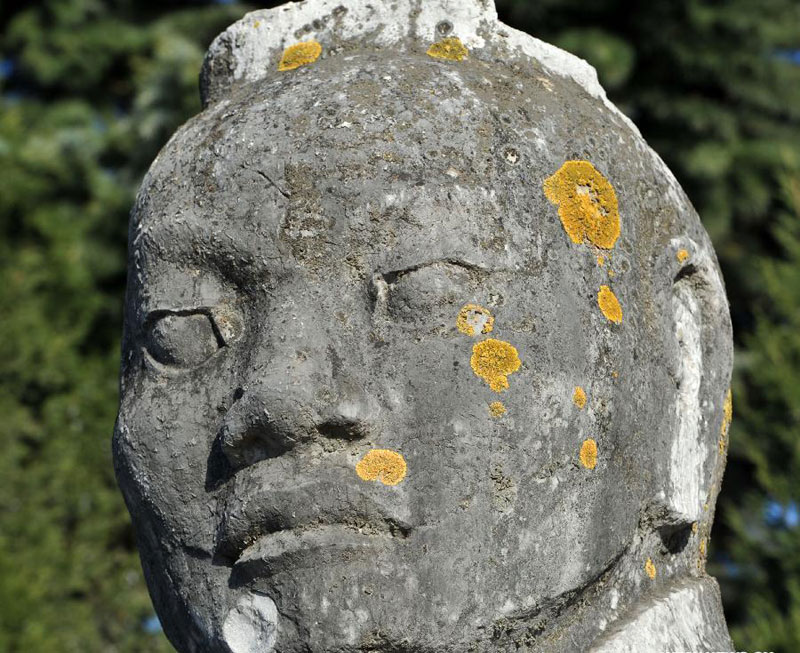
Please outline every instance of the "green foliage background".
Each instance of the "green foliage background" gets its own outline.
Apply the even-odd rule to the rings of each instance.
[[[205,48],[217,33],[250,7],[197,0],[48,0],[3,3],[0,10],[0,450],[0,652],[170,651],[159,630],[148,627],[152,615],[127,516],[113,478],[109,441],[115,413],[128,210],[141,175],[174,128],[199,109],[197,75]],[[659,0],[647,3],[607,0],[497,0],[503,20],[584,57],[597,67],[602,83],[680,178],[712,236],[725,273],[733,312],[737,349],[730,458],[713,534],[710,569],[721,581],[729,623],[738,649],[800,651],[800,297],[800,57],[800,4],[795,0]]]

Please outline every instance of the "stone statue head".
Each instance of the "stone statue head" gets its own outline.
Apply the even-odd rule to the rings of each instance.
[[[719,612],[717,595],[704,573],[704,554],[725,457],[732,350],[728,306],[712,246],[690,203],[665,165],[606,97],[587,63],[499,23],[491,0],[309,1],[249,14],[216,39],[206,59],[202,79],[205,109],[173,136],[145,177],[132,217],[120,405],[114,440],[116,471],[133,519],[149,589],[167,634],[179,651],[386,652],[585,650],[631,622],[653,598],[689,588],[703,609]]]

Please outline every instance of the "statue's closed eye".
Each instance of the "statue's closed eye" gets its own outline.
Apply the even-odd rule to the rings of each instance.
[[[147,324],[145,338],[145,347],[150,356],[157,362],[163,365],[183,368],[194,367],[203,363],[226,344],[212,316],[205,312],[185,313],[174,313],[168,312],[151,316]]]
[[[377,305],[384,301],[388,317],[397,323],[411,324],[416,323],[431,327],[450,325],[455,304],[461,306],[465,297],[469,298],[473,296],[476,284],[485,280],[488,272],[475,266],[458,261],[446,260],[439,260],[428,263],[377,275],[373,280],[374,289],[372,293]],[[381,286],[386,289],[379,291]]]

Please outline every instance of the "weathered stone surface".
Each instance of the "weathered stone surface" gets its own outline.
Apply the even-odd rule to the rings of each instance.
[[[732,350],[727,302],[713,249],[691,205],[665,166],[605,97],[586,63],[499,24],[490,2],[331,2],[321,0],[250,14],[214,42],[203,70],[207,108],[175,134],[146,176],[132,216],[120,411],[114,441],[117,474],[136,527],[145,573],[166,633],[180,651],[386,652],[609,650],[651,640],[675,650],[728,642],[719,602],[703,558],[724,463]],[[674,606],[686,595],[703,608],[688,612]]]
[[[638,653],[644,651],[724,651],[733,649],[721,609],[719,590],[715,581],[708,577],[695,580],[682,580],[650,594],[625,617],[613,626],[606,635],[600,637],[592,648],[593,653]]]

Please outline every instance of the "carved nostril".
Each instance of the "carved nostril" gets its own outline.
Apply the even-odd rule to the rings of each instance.
[[[230,463],[238,469],[254,464],[262,460],[277,457],[291,450],[297,443],[298,435],[290,432],[285,425],[275,421],[259,402],[252,402],[246,405],[240,402],[233,407],[219,433],[219,440],[222,451]]]
[[[298,447],[318,439],[325,439],[342,443],[365,438],[370,432],[371,418],[376,410],[368,398],[352,389],[346,390],[342,389],[340,399],[335,405],[320,406],[320,414],[312,404],[294,400],[292,405],[283,397],[261,391],[257,393],[245,386],[235,388],[233,395],[234,400],[223,421],[217,439],[219,450],[235,472],[264,460],[275,458],[288,453]]]
[[[367,424],[362,421],[344,418],[332,418],[317,425],[317,431],[325,437],[333,439],[348,440],[355,440],[363,438],[367,436],[368,430]]]

